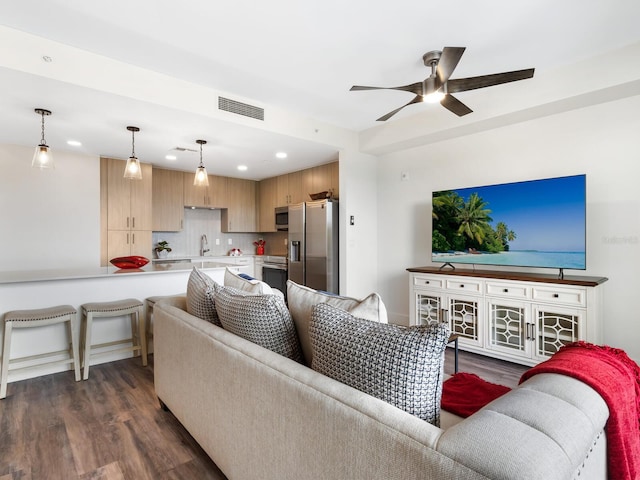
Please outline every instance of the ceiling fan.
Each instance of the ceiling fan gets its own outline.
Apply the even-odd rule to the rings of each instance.
[[[532,78],[534,74],[534,68],[515,71],[466,78],[456,79],[449,79],[465,50],[465,47],[444,47],[442,51],[430,51],[423,55],[424,64],[431,68],[431,75],[423,81],[403,86],[391,87],[351,86],[350,91],[385,89],[390,89],[410,92],[415,94],[413,100],[377,119],[377,121],[386,121],[405,107],[416,103],[425,102],[433,103],[438,102],[448,110],[459,116],[463,116],[472,113],[471,109],[452,95],[454,93],[492,86],[505,83]]]

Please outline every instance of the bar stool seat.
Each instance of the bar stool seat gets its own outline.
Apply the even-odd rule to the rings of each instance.
[[[66,364],[73,363],[76,381],[80,381],[80,358],[77,337],[78,312],[72,305],[61,305],[41,309],[17,310],[5,313],[3,325],[3,345],[2,356],[0,360],[0,399],[6,397],[8,374],[9,370],[16,370],[45,365]],[[67,333],[70,340],[70,348],[66,350],[27,356],[11,360],[10,356],[11,340],[13,329],[39,327],[57,324],[67,323]],[[29,365],[10,368],[10,364],[23,363],[29,361]],[[52,357],[61,355],[67,353],[69,358],[53,360]],[[44,359],[34,364],[37,359]]]
[[[91,356],[126,351],[131,351],[142,356],[142,365],[147,367],[147,352],[145,318],[142,301],[131,298],[118,301],[85,303],[81,306],[82,316],[82,332],[81,337],[83,341],[83,380],[88,379]],[[126,339],[98,344],[92,344],[92,328],[94,319],[119,317],[129,315],[131,323],[131,337]],[[91,353],[92,348],[102,348],[131,343],[130,346]]]
[[[148,297],[145,300],[145,311],[147,335],[147,341],[148,343],[153,336],[153,324],[151,321],[155,304],[162,300],[179,296],[186,294],[182,294],[166,295],[160,295]]]

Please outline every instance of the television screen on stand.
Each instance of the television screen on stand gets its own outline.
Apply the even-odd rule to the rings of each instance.
[[[436,191],[432,195],[432,261],[446,265],[461,264],[553,268],[560,269],[561,276],[564,269],[586,270],[586,175],[570,176],[457,189]]]

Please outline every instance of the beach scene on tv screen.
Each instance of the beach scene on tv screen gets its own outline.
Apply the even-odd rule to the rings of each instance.
[[[572,269],[586,269],[586,183],[584,175],[572,176],[434,192],[432,198],[432,261],[437,262]]]

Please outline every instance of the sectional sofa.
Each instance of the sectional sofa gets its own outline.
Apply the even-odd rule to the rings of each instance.
[[[247,340],[211,322],[190,314],[186,295],[158,302],[154,309],[154,355],[155,387],[161,403],[180,421],[230,480],[308,480],[511,479],[607,479],[605,424],[609,415],[606,404],[594,390],[578,380],[557,374],[537,375],[464,420],[443,410],[436,426],[381,400],[313,370],[300,361],[296,361]]]

